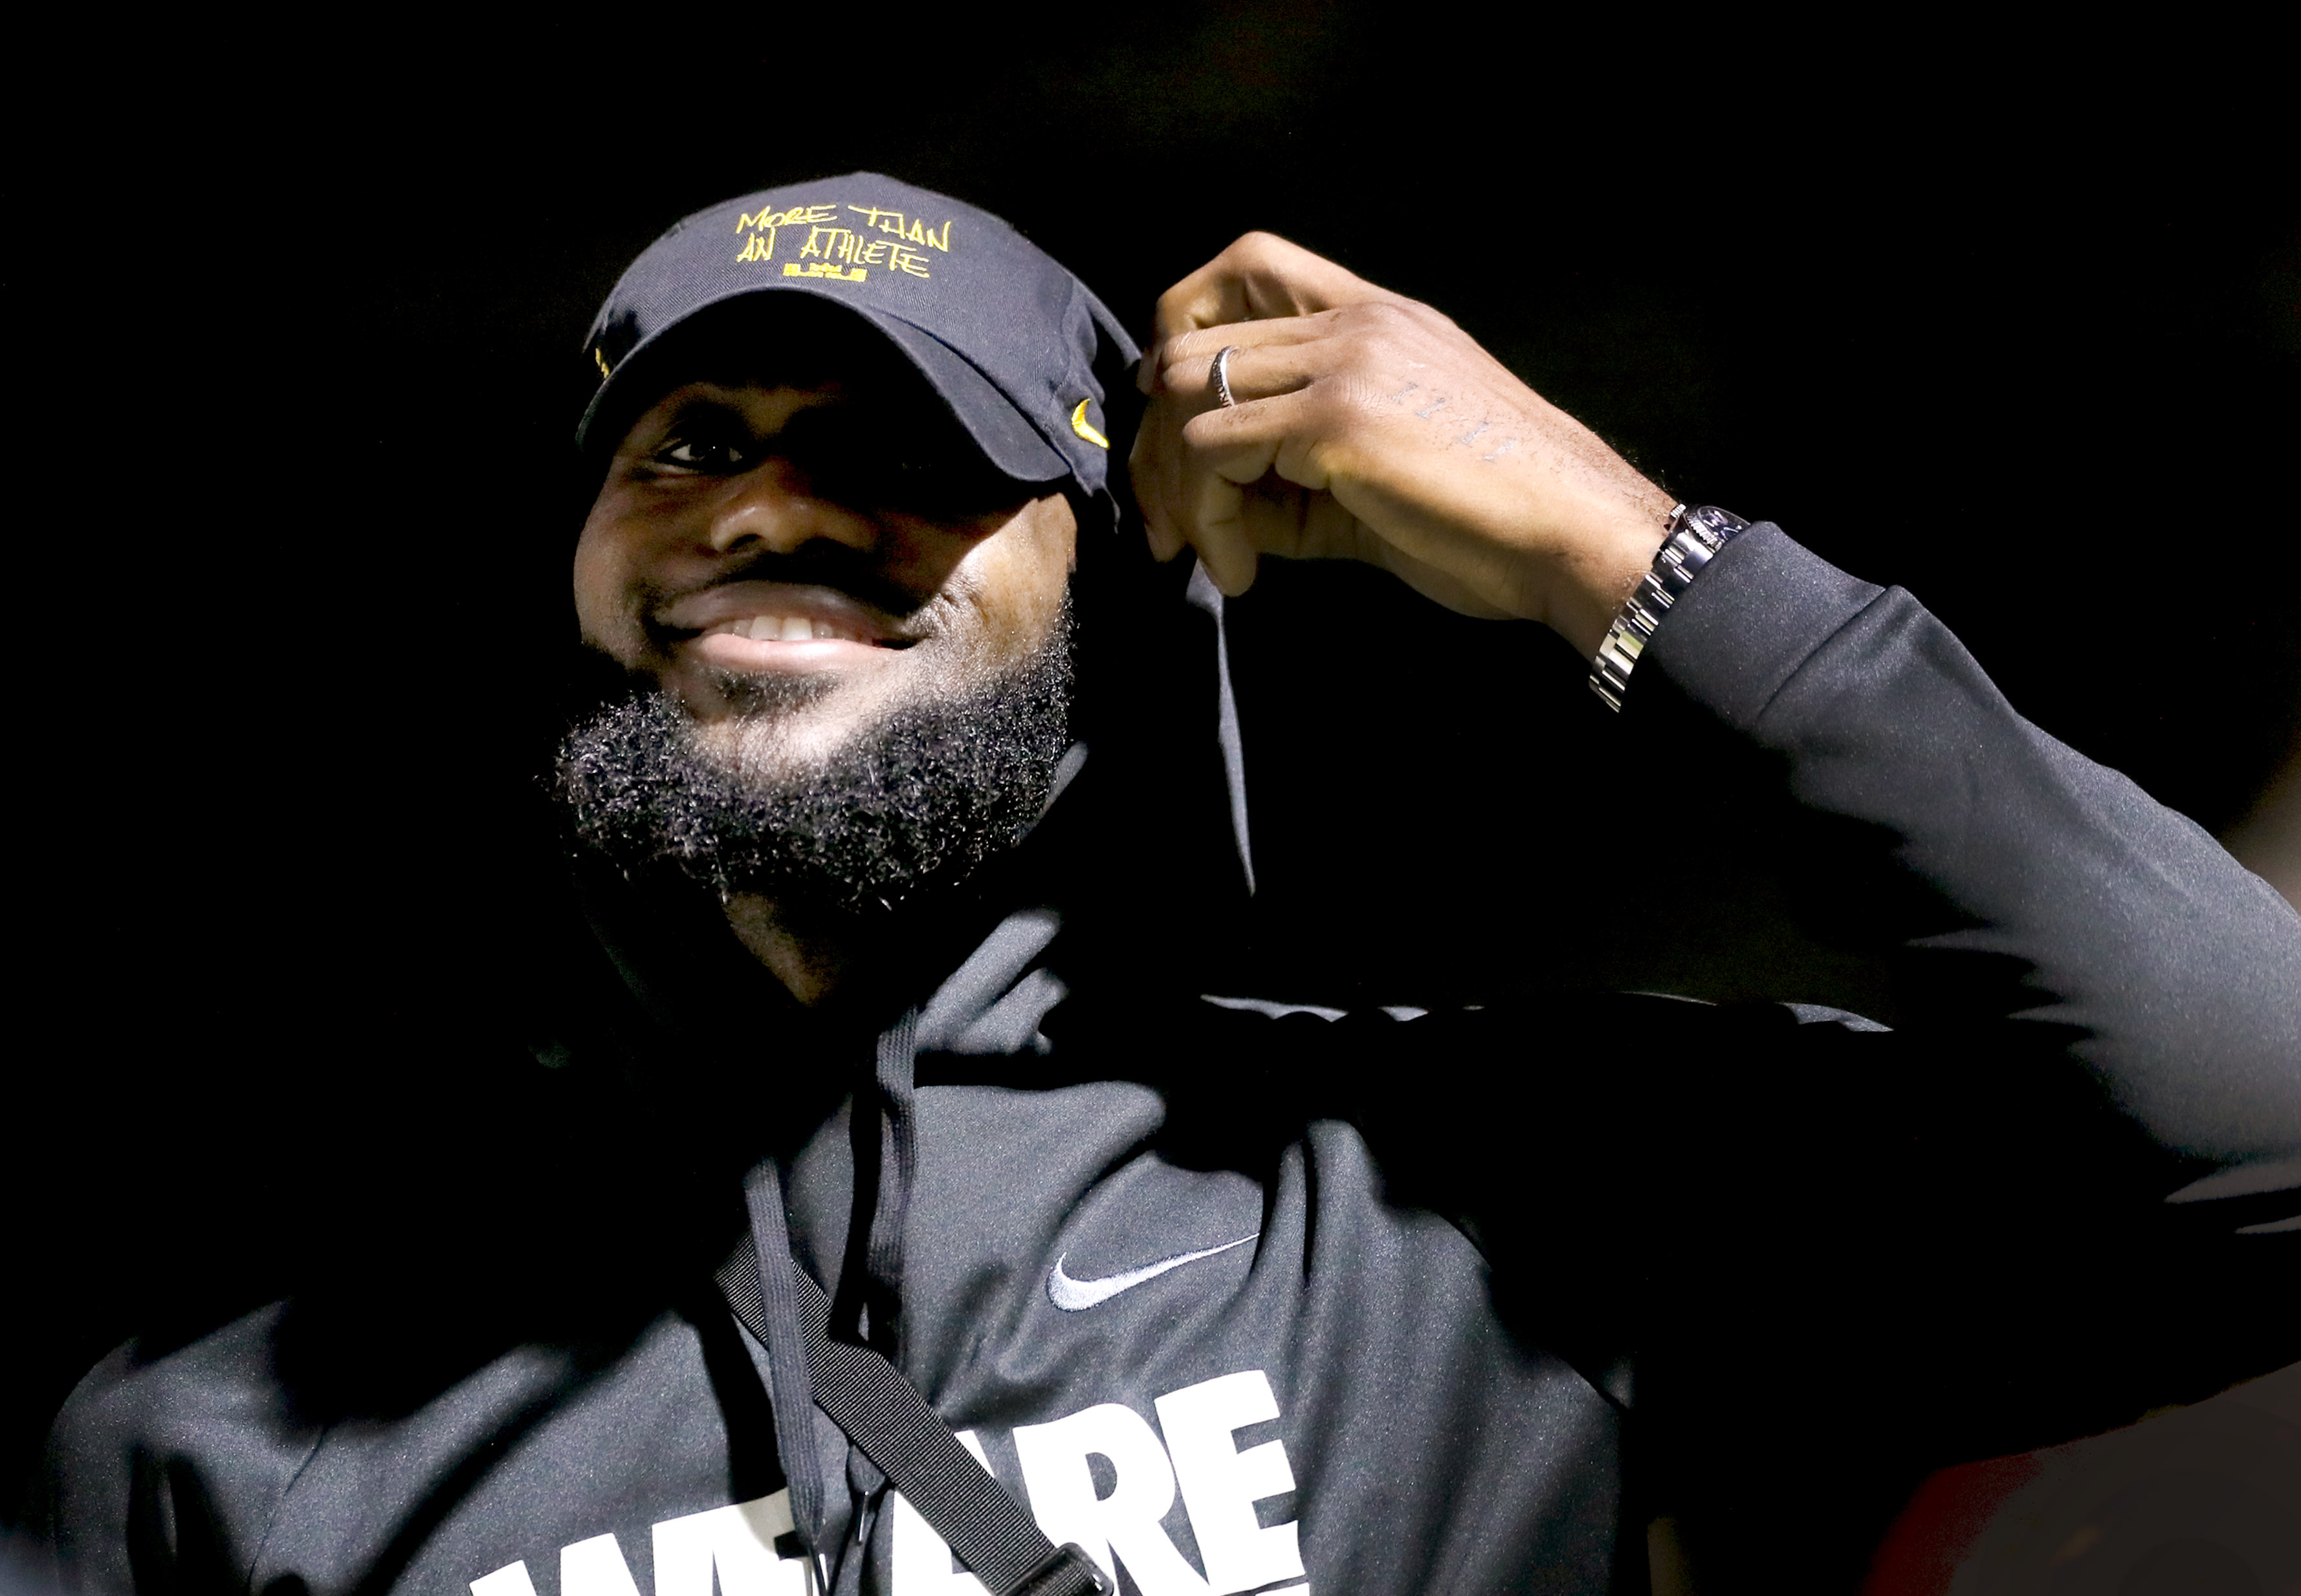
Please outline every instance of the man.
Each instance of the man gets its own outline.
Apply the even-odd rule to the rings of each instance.
[[[749,196],[690,218],[617,285],[587,342],[599,380],[578,440],[596,489],[573,562],[584,639],[624,688],[562,750],[556,786],[573,845],[580,944],[545,1024],[528,1205],[481,1206],[415,1259],[354,1249],[347,1283],[177,1346],[127,1348],[88,1379],[60,1418],[47,1491],[59,1575],[69,1587],[434,1590],[481,1596],[981,1589],[822,1384],[823,1347],[884,1358],[1049,1540],[1142,1596],[1206,1592],[1608,1591],[1677,1578],[1683,1552],[1708,1588],[1845,1588],[1856,1571],[1803,1559],[1798,1492],[1837,1475],[1984,1456],[2130,1418],[2291,1358],[2295,1333],[2268,1312],[2301,1186],[2301,923],[2207,837],[2016,718],[1949,634],[1907,597],[1838,573],[1766,524],[1682,511],[1439,316],[1276,239],[1251,237],[1166,297],[1131,451],[1138,522],[1109,452],[1125,447],[1134,348],[1083,286],[993,217],[870,173]],[[1594,660],[1621,753],[1591,799],[1591,844],[1619,855],[1620,898],[1577,908],[1600,934],[1686,850],[1738,845],[1745,814],[1794,843],[1879,941],[1899,948],[1916,1024],[1644,997],[1559,1000],[1539,1011],[1324,1016],[1240,997],[1206,999],[1188,978],[1251,880],[1235,716],[1220,668],[1220,595],[1243,590],[1261,556],[1354,557],[1470,614],[1541,621]],[[1666,784],[1699,796],[1661,838],[1615,835],[1603,782]],[[829,1298],[822,1346],[799,1335],[796,1305]]]

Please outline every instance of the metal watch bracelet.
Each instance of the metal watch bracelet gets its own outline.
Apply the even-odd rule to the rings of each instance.
[[[1751,523],[1719,507],[1678,505],[1670,516],[1668,533],[1650,569],[1617,614],[1594,659],[1588,684],[1611,709],[1619,713],[1631,673],[1662,618],[1712,556]]]

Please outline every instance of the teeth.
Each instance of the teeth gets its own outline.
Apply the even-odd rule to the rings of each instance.
[[[707,629],[707,635],[725,634],[767,641],[800,641],[820,639],[862,640],[857,634],[824,622],[802,616],[763,614],[719,623]]]

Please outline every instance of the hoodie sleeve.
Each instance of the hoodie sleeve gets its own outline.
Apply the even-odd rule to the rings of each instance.
[[[1619,1127],[1602,1145],[1616,1168],[1588,1178],[1620,1214],[1602,1242],[1637,1276],[1636,1346],[1694,1433],[1747,1434],[1736,1406],[1754,1387],[1798,1393],[1804,1423],[1841,1408],[1845,1428],[1935,1462],[2012,1452],[2108,1428],[2301,1358],[2301,1330],[2284,1307],[2301,1233],[2301,916],[2196,826],[2021,718],[1948,630],[1906,593],[1858,582],[1762,523],[1728,545],[1669,614],[1634,675],[1620,723],[1627,765],[1669,781],[1685,846],[1762,847],[1825,935],[1886,950],[1901,1009],[1894,1032],[1781,1004],[1719,1009],[1653,1000],[1607,1020],[1608,1080],[1575,1116]],[[1565,1149],[1559,1167],[1590,1172],[1597,1154]]]
[[[2163,1202],[2228,1206],[2232,1222],[2260,1223],[2263,1199],[2301,1216],[2301,916],[2197,826],[2021,719],[1953,635],[1907,593],[1858,582],[1762,522],[1732,543],[1672,612],[1643,660],[1625,706],[1624,731],[1653,769],[1669,765],[1677,741],[1735,745],[1759,765],[1756,786],[1789,802],[1776,810],[1804,901],[1839,936],[1891,948],[1913,1028],[1938,1037],[1964,1036],[2009,1061],[2079,1071],[2149,1141],[2165,1151]]]
[[[319,1442],[319,1427],[297,1417],[272,1377],[272,1336],[280,1313],[275,1305],[182,1347],[147,1359],[134,1343],[118,1349],[87,1375],[65,1403],[52,1429],[27,1521],[33,1588],[100,1596],[129,1592],[230,1591],[247,1588],[263,1535],[297,1472]]]

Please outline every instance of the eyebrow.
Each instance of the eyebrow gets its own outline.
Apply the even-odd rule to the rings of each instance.
[[[725,393],[739,393],[748,390],[775,391],[784,390],[809,394],[842,395],[850,389],[849,380],[827,375],[813,381],[757,376],[738,378],[723,375],[692,375],[682,381],[668,385],[663,391],[667,394],[683,388],[702,388],[716,389]]]
[[[739,402],[715,394],[694,394],[682,400],[662,422],[661,434],[666,437],[700,419],[724,419],[736,423],[748,436],[784,436],[805,416],[827,413],[850,413],[858,407],[852,396],[827,395],[819,402],[807,405],[789,414],[772,433],[762,433],[750,414]],[[820,422],[808,422],[806,427],[810,431]]]
[[[681,402],[665,420],[665,430],[671,430],[699,417],[728,417],[749,424],[749,418],[740,405],[723,398],[707,395],[691,395]]]

